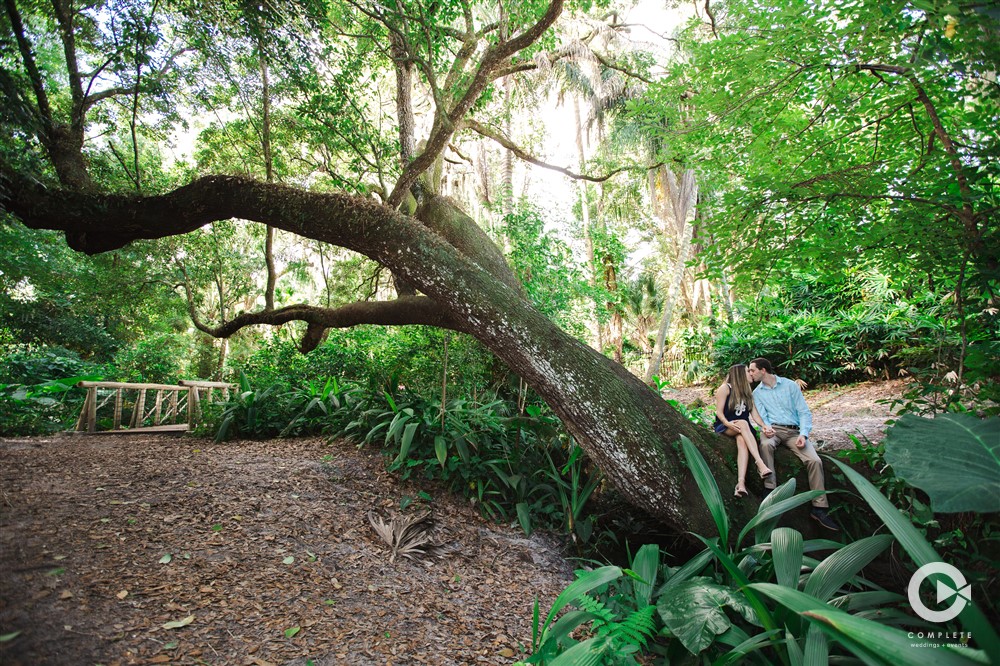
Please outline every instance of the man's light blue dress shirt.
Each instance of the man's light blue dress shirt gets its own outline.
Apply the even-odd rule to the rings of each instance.
[[[789,425],[797,424],[801,435],[808,437],[812,427],[812,417],[811,412],[805,402],[802,392],[797,383],[779,376],[775,376],[777,381],[773,388],[768,387],[762,381],[753,392],[754,402],[761,417],[766,425],[782,424]]]

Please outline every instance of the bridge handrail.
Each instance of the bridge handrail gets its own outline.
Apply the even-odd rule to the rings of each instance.
[[[178,418],[182,409],[188,413],[185,429],[190,430],[201,416],[201,392],[207,392],[207,402],[212,403],[212,390],[221,389],[224,401],[228,399],[229,392],[237,386],[231,383],[200,380],[180,380],[177,385],[154,383],[99,381],[79,381],[76,386],[87,389],[87,395],[76,425],[76,431],[97,432],[97,409],[114,397],[114,418],[111,432],[146,431],[164,428],[175,429],[180,426],[161,426],[162,418]],[[133,390],[138,391],[128,429],[122,429],[123,390]],[[155,404],[147,416],[145,409],[146,391],[156,391]],[[114,393],[98,405],[98,389],[112,390]],[[143,428],[142,423],[151,416],[154,428]],[[165,394],[169,396],[165,416],[162,411]],[[186,405],[180,402],[182,391],[186,393]]]

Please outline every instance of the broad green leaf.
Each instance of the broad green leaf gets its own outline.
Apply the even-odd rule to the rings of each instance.
[[[284,634],[286,638],[290,638],[294,637],[298,633],[299,633],[301,629],[298,625],[294,627],[291,627],[285,630]]]
[[[778,584],[787,587],[797,589],[802,565],[803,547],[802,535],[796,530],[789,528],[779,528],[772,531],[771,537],[775,575]]]
[[[282,561],[283,564],[288,565],[294,563],[295,558],[293,557],[295,556],[286,556]]]
[[[445,466],[447,459],[447,444],[445,438],[438,434],[434,439],[435,451],[436,457],[441,467]]]
[[[796,481],[794,477],[772,490],[762,501],[757,511],[758,516],[773,506],[794,496],[796,488]],[[780,515],[769,515],[770,516],[756,521],[755,538],[755,543],[762,543],[768,540],[771,532],[777,525]],[[738,542],[743,542],[741,537]]]
[[[674,587],[671,594],[662,596],[657,603],[657,610],[666,627],[677,637],[688,651],[696,655],[700,653],[715,641],[717,636],[727,631],[733,625],[724,610],[725,606],[732,607],[743,615],[753,616],[753,611],[739,593],[704,578],[700,578],[686,581]]]
[[[454,443],[459,456],[464,464],[469,464],[471,458],[466,439],[464,435],[459,435],[454,439]]]
[[[850,612],[855,612],[875,608],[884,608],[906,600],[906,596],[894,592],[880,591],[862,591],[848,594],[830,599],[829,603],[836,608]]]
[[[802,648],[797,641],[796,637],[790,631],[786,630],[784,642],[787,656],[790,666],[803,666],[804,657]]]
[[[773,630],[753,635],[737,645],[714,662],[712,666],[728,666],[729,664],[742,663],[743,657],[770,644],[770,639],[779,633],[779,630]]]
[[[400,446],[400,451],[396,460],[398,462],[405,461],[416,431],[419,426],[419,422],[411,422],[406,425],[402,438]]]
[[[851,543],[828,556],[810,574],[803,591],[827,602],[837,590],[845,584],[882,552],[894,541],[894,536],[886,534],[868,537]]]
[[[158,563],[164,564],[168,563],[172,561],[172,554],[168,553],[162,556],[158,561]]]
[[[168,622],[162,625],[162,628],[167,629],[171,629],[180,628],[191,624],[195,620],[195,615],[192,614],[180,620]]]
[[[689,560],[675,571],[669,574],[665,568],[663,573],[667,578],[664,584],[653,594],[655,598],[672,591],[674,587],[685,581],[686,581],[699,574],[712,559],[713,555],[712,550],[705,550]]]
[[[532,525],[530,509],[526,502],[520,502],[516,504],[516,510],[521,527],[527,536],[530,536],[532,532]]]
[[[744,527],[738,536],[737,545],[742,542],[751,529],[755,529],[755,539],[759,543],[768,539],[770,535],[770,530],[774,529],[781,515],[792,509],[812,501],[814,498],[824,495],[825,491],[807,491],[786,499],[782,499],[766,506],[762,503],[757,513]],[[794,484],[790,487],[794,492]],[[766,500],[771,499],[770,495]]]
[[[897,477],[927,493],[935,512],[948,513],[967,511],[987,513],[1000,511],[1000,417],[981,419],[969,414],[942,414],[931,420],[906,413],[888,430],[885,447],[885,459],[892,467]]]
[[[639,549],[633,559],[631,567],[641,580],[633,580],[632,583],[634,599],[637,607],[642,607],[651,603],[652,595],[660,565],[660,553],[659,546],[655,544],[646,544]]]
[[[578,627],[584,623],[600,618],[592,613],[579,610],[570,610],[564,614],[554,623],[543,632],[543,641],[548,644],[551,643],[562,643],[564,639]]]
[[[604,655],[610,640],[606,637],[594,637],[577,644],[550,662],[550,666],[598,666],[604,662]]]
[[[803,666],[827,666],[829,663],[829,646],[827,637],[819,627],[811,623],[806,633],[806,639],[803,657]]]
[[[681,434],[680,438],[687,464],[692,473],[718,529],[721,543],[727,544],[729,536],[729,524],[727,512],[715,479],[702,455],[691,441],[685,436]]]
[[[799,591],[768,583],[754,583],[751,587],[775,600],[818,626],[827,634],[855,651],[859,649],[888,663],[903,666],[925,666],[929,664],[945,666],[968,666],[981,663],[984,656],[979,651],[968,649],[960,652],[944,647],[935,648],[931,654],[913,647],[915,639],[908,636],[906,632],[840,611],[812,596]]]

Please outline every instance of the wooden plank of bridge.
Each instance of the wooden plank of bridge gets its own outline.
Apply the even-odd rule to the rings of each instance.
[[[138,428],[142,427],[145,419],[145,407],[146,389],[142,387],[139,391],[135,407],[135,411],[133,415],[133,428]]]
[[[156,390],[155,409],[155,415],[153,419],[154,426],[158,426],[161,425],[161,410],[163,395],[163,390]]]
[[[200,390],[196,385],[189,388],[188,397],[188,422],[189,426],[194,424],[196,420],[200,417],[200,405],[199,400]]]
[[[115,409],[114,415],[113,430],[121,430],[121,418],[123,399],[123,388],[118,388],[116,392]]]
[[[96,428],[97,394],[97,387],[93,387],[88,390],[87,415],[87,432],[96,432]]]

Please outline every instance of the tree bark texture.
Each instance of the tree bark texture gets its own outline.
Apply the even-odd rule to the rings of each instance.
[[[452,228],[475,225],[444,199],[435,201],[438,212],[425,208],[422,215],[435,220],[450,216],[468,223],[460,225],[437,224],[435,229],[375,202],[344,194],[315,193],[239,177],[207,176],[163,196],[105,195],[53,190],[3,169],[0,185],[0,207],[14,214],[30,227],[63,230],[71,247],[90,254],[111,250],[137,239],[185,234],[213,221],[235,217],[268,224],[285,231],[354,250],[381,263],[417,287],[440,310],[437,324],[473,335],[527,381],[564,422],[570,432],[623,495],[677,529],[708,535],[717,533],[694,481],[685,466],[678,437],[684,433],[701,449],[724,489],[735,483],[734,447],[730,442],[687,420],[623,367],[562,331],[532,306],[495,262],[498,248],[464,240],[452,241]],[[731,515],[737,522],[753,515],[749,503],[732,502]]]

